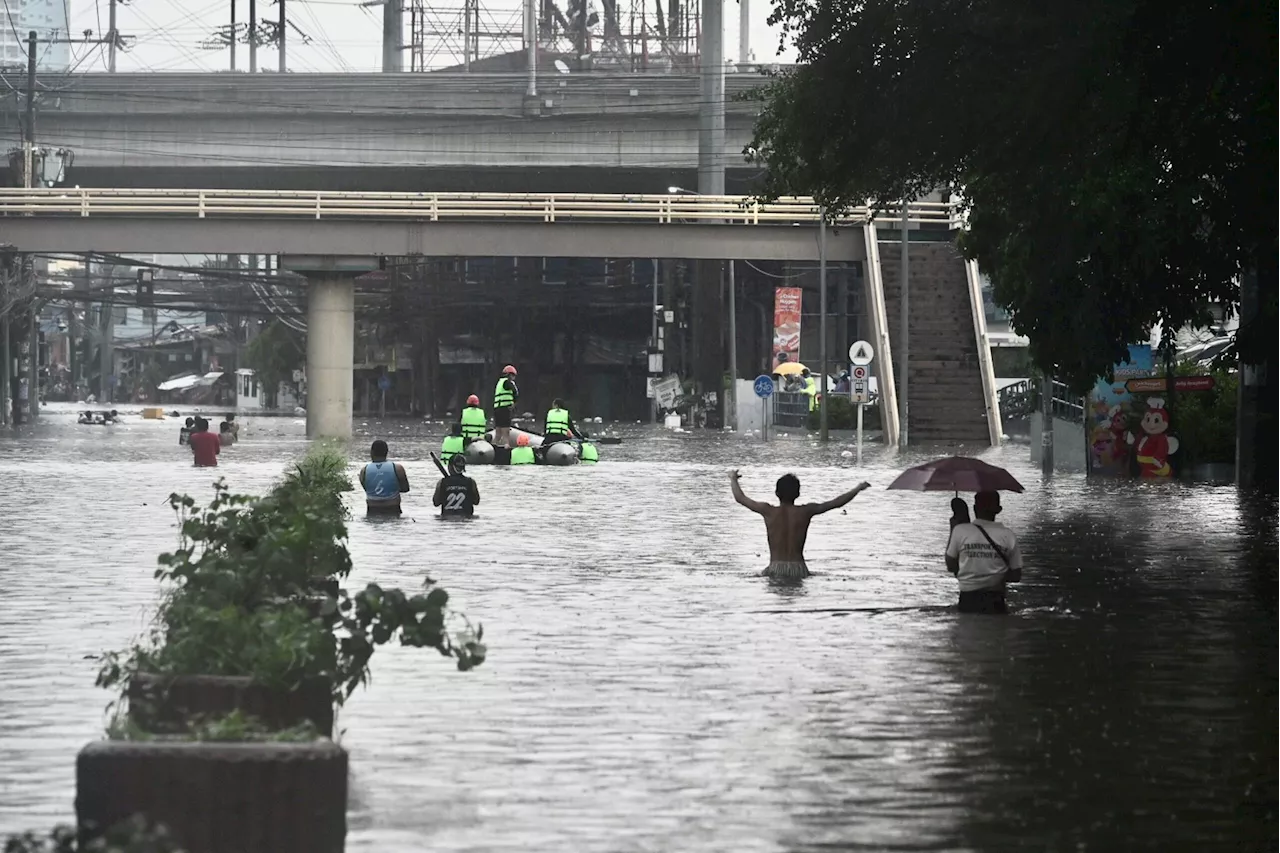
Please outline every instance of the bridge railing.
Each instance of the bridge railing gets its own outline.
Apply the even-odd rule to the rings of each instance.
[[[239,217],[337,219],[402,219],[424,221],[515,220],[528,222],[603,221],[662,224],[815,225],[821,210],[811,197],[790,197],[763,204],[751,197],[661,194],[413,193],[273,190],[61,188],[49,189],[0,188],[0,216],[188,216],[200,218]],[[908,218],[913,225],[953,228],[958,220],[950,203],[921,201],[910,204]],[[861,206],[832,219],[831,225],[861,225],[873,217],[873,209]],[[890,210],[883,213],[885,223],[899,222],[901,213]]]

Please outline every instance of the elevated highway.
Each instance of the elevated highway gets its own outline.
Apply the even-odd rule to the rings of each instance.
[[[80,74],[41,76],[36,138],[40,145],[70,148],[76,155],[66,183],[102,187],[178,187],[412,191],[663,192],[669,184],[696,185],[700,83],[696,75],[590,73],[541,76],[536,97],[527,97],[527,76],[507,73],[353,74]],[[746,192],[756,169],[743,161],[758,103],[739,98],[766,80],[756,73],[726,74],[726,133],[722,159],[730,192]],[[17,112],[5,112],[0,117],[14,124]]]

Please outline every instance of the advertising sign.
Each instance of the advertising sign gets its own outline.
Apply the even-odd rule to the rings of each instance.
[[[775,306],[773,352],[773,363],[775,367],[782,362],[797,362],[800,347],[802,292],[801,288],[779,287],[775,291]]]
[[[1154,361],[1151,347],[1146,345],[1131,345],[1129,349],[1129,360],[1114,367],[1114,381],[1109,382],[1104,378],[1098,380],[1090,397],[1090,408],[1086,416],[1090,474],[1115,477],[1131,477],[1132,438],[1139,427],[1146,401],[1134,398],[1128,385],[1134,380],[1149,379],[1154,371]]]

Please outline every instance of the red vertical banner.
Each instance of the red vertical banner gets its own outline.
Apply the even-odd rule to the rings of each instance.
[[[800,345],[802,293],[801,288],[779,287],[775,289],[775,304],[773,354],[773,363],[774,367],[784,362],[797,361]]]

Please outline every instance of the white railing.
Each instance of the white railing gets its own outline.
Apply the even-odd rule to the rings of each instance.
[[[513,220],[529,222],[602,221],[663,224],[718,223],[756,225],[816,224],[821,210],[812,198],[790,197],[763,204],[748,196],[500,193],[421,193],[196,189],[42,189],[0,188],[0,216],[98,217],[111,216],[187,216],[199,218],[255,217],[276,218],[417,220],[422,221]],[[954,205],[942,202],[915,202],[909,207],[909,220],[913,225],[956,228]],[[862,225],[872,217],[869,207],[859,207],[835,218],[832,225]],[[889,228],[901,220],[901,208],[887,210],[874,218]]]

